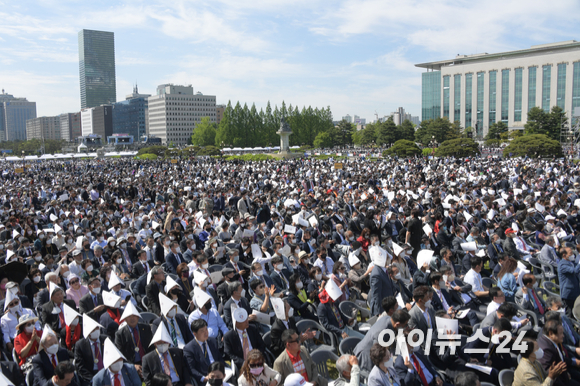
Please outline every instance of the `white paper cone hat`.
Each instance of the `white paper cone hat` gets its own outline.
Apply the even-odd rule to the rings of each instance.
[[[163,314],[163,315],[167,316],[167,313],[174,307],[178,304],[174,302],[166,296],[161,293],[159,293],[159,298],[161,310]]]
[[[351,267],[351,268],[355,265],[361,262],[360,261],[360,260],[354,253],[350,252],[348,258],[348,262]]]
[[[199,308],[205,305],[208,301],[212,299],[213,298],[199,287],[195,287],[194,290],[194,297],[195,303],[197,306]]]
[[[179,284],[169,276],[166,278],[165,293],[169,293],[169,291],[173,288],[177,286],[177,287],[181,288]]]
[[[51,298],[53,294],[53,293],[58,290],[65,291],[60,287],[55,284],[56,283],[50,282],[49,283],[49,294]]]
[[[56,337],[56,334],[48,324],[45,324],[43,330],[42,336],[41,337],[41,341],[47,337],[48,335],[52,335]]]
[[[18,296],[11,291],[7,290],[6,293],[6,297],[4,305],[4,311],[6,311],[8,307],[9,304]]]
[[[103,301],[104,305],[108,307],[115,308],[120,308],[121,298],[112,292],[104,291],[102,293]]]
[[[63,303],[63,308],[65,323],[67,326],[71,326],[70,325],[75,318],[78,317],[80,318],[81,315],[73,309],[67,305],[68,304]]]
[[[335,301],[343,294],[342,291],[336,283],[332,280],[328,280],[327,285],[326,283],[325,288],[330,297]]]
[[[63,230],[62,229],[58,224],[57,224],[55,224],[55,232],[57,233]]]
[[[111,275],[109,281],[108,287],[111,289],[115,286],[119,284],[123,285],[124,283],[116,274],[116,273],[111,271]]]
[[[127,360],[121,353],[110,339],[111,338],[106,338],[104,345],[103,355],[104,365],[105,368],[109,368],[110,365],[121,359]]]
[[[85,339],[88,339],[89,335],[97,328],[103,328],[103,326],[87,315],[85,314],[83,317],[83,335]]]
[[[205,280],[209,277],[208,276],[198,271],[194,271],[194,282],[199,285],[200,284]]]
[[[121,317],[120,321],[124,321],[128,316],[134,315],[140,318],[141,318],[141,316],[139,312],[136,308],[133,302],[129,301],[125,307],[124,311]]]
[[[156,343],[164,342],[165,343],[169,343],[171,346],[173,341],[170,336],[168,331],[163,322],[161,322],[154,335],[151,341],[150,346],[152,346]]]
[[[11,250],[7,250],[7,255],[6,260],[10,259],[11,257],[15,255],[15,253]]]

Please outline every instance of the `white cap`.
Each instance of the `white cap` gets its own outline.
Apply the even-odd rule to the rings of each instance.
[[[108,307],[115,308],[120,308],[121,298],[112,292],[104,291],[102,293],[103,301],[104,305]]]
[[[284,385],[286,386],[313,386],[313,384],[306,381],[303,376],[297,373],[293,373],[289,375],[285,378]]]
[[[81,315],[73,309],[67,305],[68,304],[63,303],[63,308],[65,323],[67,326],[71,326],[70,325],[75,318],[78,317],[80,318]]]
[[[53,297],[52,296],[55,290],[60,290],[64,292],[64,290],[60,287],[55,284],[56,283],[50,282],[49,283],[49,297]]]
[[[173,307],[177,306],[177,304],[166,296],[161,293],[159,293],[159,297],[161,312],[162,310],[163,315],[167,316],[167,314]]]
[[[554,219],[556,218],[551,215],[547,215],[545,218],[546,221],[552,220],[556,220]]]
[[[8,307],[8,305],[15,299],[19,297],[11,291],[7,289],[6,293],[6,297],[4,305],[4,311],[6,311]]]
[[[194,282],[199,285],[200,284],[204,282],[208,277],[207,275],[203,273],[198,271],[194,271]]]
[[[360,259],[352,252],[350,252],[348,258],[348,262],[351,267],[351,268],[355,265],[359,263],[360,263]]]
[[[104,367],[108,369],[110,365],[116,362],[120,359],[127,360],[108,337],[107,337],[104,343],[103,357],[104,363]]]
[[[177,287],[181,288],[179,284],[169,276],[167,276],[166,281],[165,289],[165,293],[169,293],[169,291],[173,288],[177,286]]]
[[[121,317],[120,321],[124,321],[128,316],[134,315],[140,318],[141,318],[141,316],[139,312],[136,308],[133,302],[129,301],[125,307],[124,311]]]
[[[238,307],[233,313],[234,320],[239,323],[243,323],[244,322],[248,319],[248,315],[246,310],[244,308]]]
[[[89,335],[97,328],[103,328],[103,326],[87,315],[85,314],[83,317],[83,335],[85,339],[88,339]]]
[[[124,283],[116,274],[115,272],[111,271],[111,274],[109,280],[108,287],[111,289],[115,286],[119,284],[123,285]]]
[[[208,301],[212,299],[213,298],[199,287],[196,286],[194,289],[194,301],[198,308],[204,306]]]
[[[151,341],[150,346],[152,346],[156,343],[164,342],[172,345],[173,340],[172,340],[166,327],[165,328],[165,323],[161,322],[158,327]]]

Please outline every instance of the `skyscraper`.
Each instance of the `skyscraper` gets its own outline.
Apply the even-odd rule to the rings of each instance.
[[[0,141],[26,140],[26,121],[29,119],[36,118],[36,102],[31,102],[24,98],[16,98],[12,95],[6,94],[3,89],[0,98]]]
[[[80,79],[81,109],[89,108],[116,102],[115,56],[114,45],[114,32],[87,30],[82,29],[79,33],[78,37],[79,43],[79,63]]]

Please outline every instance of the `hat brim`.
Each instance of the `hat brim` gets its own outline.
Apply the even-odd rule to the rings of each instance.
[[[29,322],[33,322],[36,323],[39,319],[38,317],[35,317],[31,318],[27,320],[17,324],[15,328],[17,329],[22,325]]]

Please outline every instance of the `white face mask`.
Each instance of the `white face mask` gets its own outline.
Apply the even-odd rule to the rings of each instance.
[[[70,271],[67,271],[62,274],[62,275],[64,278],[68,278],[70,274]]]
[[[110,245],[113,247],[117,244],[115,243],[117,242],[113,241],[109,243],[111,244]]]
[[[42,240],[46,237],[45,236],[44,234],[40,234],[39,237],[40,240]]]
[[[36,276],[33,278],[33,282],[35,283],[39,283],[41,279],[41,278],[40,276]]]
[[[169,344],[165,343],[161,344],[157,344],[156,347],[159,353],[163,354],[168,350],[169,346]]]
[[[384,362],[383,364],[385,368],[392,368],[393,366],[393,357],[391,356],[388,361]]]
[[[89,336],[91,340],[96,341],[100,336],[100,331],[101,330],[97,329],[89,334],[91,335]]]
[[[86,267],[86,271],[88,272],[92,272],[93,268],[93,267],[94,266],[90,265]]]
[[[245,297],[246,292],[245,289],[242,289],[241,293],[241,297]]]
[[[119,258],[116,260],[117,264],[121,264],[122,262],[122,258]]]
[[[202,268],[205,269],[207,269],[209,266],[209,264],[207,263],[203,264],[202,263]]]
[[[296,284],[296,288],[298,289],[302,289],[303,287],[303,283],[301,282],[297,282]]]
[[[120,243],[120,248],[124,249],[128,246],[127,245],[126,243],[122,243],[121,245]]]
[[[258,276],[262,276],[263,274],[263,270],[260,270],[256,272],[257,277]]]
[[[18,306],[10,307],[10,312],[14,314],[15,314],[20,311],[20,305],[16,305]]]
[[[429,300],[425,302],[425,306],[426,308],[430,306],[431,306],[431,300]]]
[[[45,347],[45,351],[49,354],[56,354],[58,352],[59,346],[58,344],[54,344],[50,346],[46,348]]]
[[[316,274],[315,277],[317,281],[320,281],[322,278],[322,274]]]
[[[73,240],[72,239],[68,239],[68,243],[71,244],[73,243]]]
[[[276,264],[276,269],[280,271],[284,268],[284,265],[282,264],[278,264],[277,266]]]
[[[294,314],[294,309],[292,308],[290,308],[288,312],[288,318],[292,317]]]
[[[123,365],[123,360],[116,362],[112,364],[109,366],[109,370],[114,373],[117,373],[122,369]]]
[[[401,280],[401,273],[399,272],[395,275],[395,279],[400,280]]]
[[[176,310],[177,309],[173,308],[172,309],[168,311],[167,316],[168,317],[170,318],[174,318],[176,314]]]
[[[29,334],[31,334],[34,330],[34,325],[29,326],[25,327],[25,332]]]
[[[95,287],[94,289],[93,287],[93,291],[95,294],[99,294],[101,291],[101,287]]]
[[[543,358],[544,354],[544,352],[542,348],[541,347],[536,351],[535,352],[536,358],[537,360],[541,360]]]

